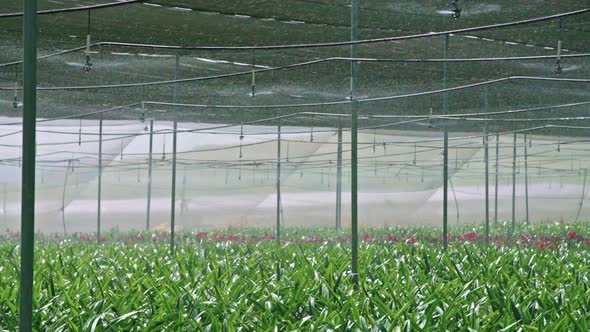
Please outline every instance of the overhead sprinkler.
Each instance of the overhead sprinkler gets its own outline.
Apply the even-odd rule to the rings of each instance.
[[[15,82],[15,86],[13,102],[12,105],[15,111],[17,110],[19,105],[18,98],[18,82]]]
[[[451,4],[453,7],[453,9],[451,11],[451,17],[454,19],[459,19],[461,15],[462,9],[458,6],[459,0],[452,0]]]
[[[89,33],[87,36],[86,50],[85,53],[85,64],[83,65],[83,69],[85,73],[89,73],[92,70],[93,64],[91,61],[90,54],[90,47],[91,38]]]
[[[83,67],[84,72],[88,74],[92,69],[94,63],[90,62],[90,56],[87,55],[86,57],[86,61]]]
[[[143,124],[146,120],[145,109],[145,104],[142,100],[141,105],[141,113],[139,117],[139,119]],[[147,126],[146,127],[147,129]]]
[[[84,72],[88,74],[92,69],[93,65],[91,61],[90,55],[91,41],[91,32],[90,9],[88,12],[87,33],[86,43],[85,58],[85,63],[83,67]]]
[[[243,157],[242,146],[242,142],[244,138],[243,125],[243,121],[241,124],[239,140],[240,140],[239,151],[239,158],[241,159]]]
[[[560,63],[561,57],[561,50],[562,52],[561,44],[561,40],[558,40],[557,56],[554,72],[556,75],[560,75],[562,72],[562,68]]]

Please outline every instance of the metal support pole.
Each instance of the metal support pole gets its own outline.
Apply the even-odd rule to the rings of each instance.
[[[170,232],[170,253],[174,255],[175,241],[175,212],[176,190],[176,174],[177,152],[177,129],[178,121],[177,110],[174,110],[173,134],[172,169],[171,197],[171,209]],[[179,57],[177,54],[176,58],[174,79],[177,80],[179,72]],[[177,104],[177,84],[174,84],[173,89],[173,103]]]
[[[524,156],[525,178],[525,196],[526,218],[526,224],[529,225],[529,205],[528,184],[528,158],[527,139],[527,135],[525,132],[524,137]]]
[[[499,170],[499,142],[500,138],[499,133],[496,133],[496,139],[495,160],[495,187],[494,208],[494,225],[497,225],[498,219],[498,192]]]
[[[356,96],[357,74],[357,61],[350,61],[350,89],[351,111],[351,217],[352,273],[352,282],[357,288],[358,278],[358,194],[357,190],[358,160],[357,154],[358,140],[358,114]],[[358,28],[359,0],[351,0],[351,41],[356,41],[358,36]],[[351,58],[357,58],[357,44],[351,44]]]
[[[444,123],[444,133],[443,156],[443,245],[446,250],[448,246],[448,126]],[[443,92],[443,114],[448,115],[448,96],[447,92]],[[448,75],[448,65],[446,61],[444,63],[444,74],[443,89],[447,89]],[[444,38],[444,58],[447,59],[449,46],[449,37],[447,33]]]
[[[488,125],[487,116],[484,125],[484,136],[485,148],[484,152],[485,166],[485,221],[486,243],[489,243],[490,230],[489,219],[489,146]],[[484,86],[484,112],[487,114],[488,112],[488,90],[487,86]]]
[[[276,178],[276,236],[277,244],[280,245],[280,224],[281,218],[280,214],[281,208],[281,129],[280,118],[277,127],[277,155]]]
[[[335,220],[336,227],[336,231],[341,231],[341,224],[342,220],[341,215],[342,211],[341,207],[342,197],[342,143],[343,139],[342,134],[342,120],[340,116],[338,119],[338,131],[337,135],[338,139],[337,152],[337,163],[336,165],[337,169],[336,192],[336,222]]]
[[[517,134],[515,133],[512,135],[514,136],[513,149],[513,157],[512,178],[512,230],[511,228],[512,234],[513,234],[515,230],[515,223],[516,215],[515,217],[516,200],[515,196],[516,192],[516,154]]]
[[[98,163],[98,182],[97,205],[97,243],[100,244],[101,224],[101,208],[102,186],[102,146],[103,124],[103,115],[101,112],[99,122],[99,140]]]
[[[37,0],[24,0],[24,12],[23,29],[24,33],[23,76],[24,80],[23,87],[23,123],[22,130],[23,144],[22,153],[23,163],[22,167],[21,222],[21,253],[19,326],[19,332],[32,332],[33,310],[33,289],[34,255],[35,207],[35,174],[36,140],[36,115],[37,83],[37,34],[38,30],[37,15]]]
[[[151,205],[152,183],[153,161],[153,142],[154,124],[154,120],[150,118],[150,126],[149,145],[149,149],[148,172],[148,187],[147,200],[146,223],[146,230],[150,230],[151,209]]]

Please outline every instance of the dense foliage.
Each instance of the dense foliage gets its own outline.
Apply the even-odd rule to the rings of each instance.
[[[519,234],[510,237],[495,234],[487,246],[479,229],[456,228],[447,251],[441,248],[439,230],[424,228],[366,230],[361,239],[359,286],[356,290],[351,281],[349,236],[329,230],[307,229],[289,229],[279,248],[268,230],[228,230],[217,233],[184,233],[179,236],[176,254],[170,255],[165,233],[108,234],[99,247],[88,235],[40,238],[36,249],[35,300],[35,328],[41,331],[77,331],[200,330],[213,331],[320,330],[349,331],[438,330],[538,331],[551,330],[588,331],[590,302],[589,277],[590,253],[587,240],[589,225],[579,224],[574,227],[561,225],[518,228]],[[16,234],[7,234],[0,244],[0,326],[2,330],[15,331],[18,324],[19,247]]]

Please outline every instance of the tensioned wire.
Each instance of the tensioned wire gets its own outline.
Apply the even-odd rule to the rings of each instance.
[[[363,142],[360,144],[366,144],[370,148],[375,145],[415,145],[420,143],[433,142],[438,142],[442,140],[439,138],[432,139],[408,141],[391,141],[383,140],[376,144],[376,142]],[[180,152],[178,153],[204,152],[232,149],[237,149],[240,145],[235,145],[217,148],[202,149]],[[543,125],[545,126],[534,127],[534,130],[549,128],[576,129],[590,129],[590,127],[578,126],[571,126]],[[130,135],[112,134],[118,136],[118,137],[102,140],[105,141],[118,141],[122,139],[131,138],[141,135],[146,135],[143,133]],[[450,138],[450,140],[479,139],[485,135],[476,134],[478,135],[472,135]],[[68,142],[62,142],[42,143],[39,145],[57,145],[82,143],[79,141],[70,141]],[[242,147],[264,144],[276,141],[277,140],[266,140],[266,141],[242,144]],[[503,132],[502,135],[517,132],[527,132],[532,130],[530,129],[525,129]],[[287,139],[283,141],[294,142],[307,143],[307,141],[299,141],[292,139]],[[210,128],[204,128],[200,129],[192,129],[188,131],[203,131],[210,130]],[[169,134],[173,133],[172,131],[164,130],[157,133],[159,134]],[[1,144],[0,146],[11,147],[21,147],[18,145]],[[319,144],[338,144],[334,142],[315,142]],[[85,140],[81,142],[84,143],[97,142],[97,140]],[[80,133],[68,133],[77,135]],[[391,124],[388,126],[393,126],[397,124]],[[92,134],[86,133],[83,135],[90,135]],[[396,123],[399,124],[403,124],[406,122]],[[227,125],[230,126],[240,126],[238,125]],[[272,133],[266,133],[264,134],[271,135]],[[423,121],[428,119],[418,119]],[[299,133],[309,133],[307,131]],[[258,122],[263,120],[254,120]],[[144,154],[135,154],[139,156]],[[58,133],[57,131],[50,131]]]
[[[273,169],[263,167],[274,165],[274,163],[248,162],[246,161],[240,163],[236,162],[204,162],[200,161],[196,163],[191,160],[181,158],[178,162],[186,166],[197,166],[209,168],[241,168],[256,167],[260,170],[272,171]],[[408,167],[408,169],[435,169],[441,165],[440,161],[434,162],[431,160],[420,160],[420,164],[413,164],[409,161],[405,161],[391,162],[392,161],[381,162],[376,165],[375,163],[364,163],[361,159],[361,164],[369,166],[382,170],[388,168],[390,171],[392,166],[399,166]],[[284,164],[291,170],[298,170],[321,169],[334,167],[334,164],[329,161],[321,161],[313,163],[297,162]],[[106,167],[112,169],[130,168],[135,169],[140,166],[144,166],[147,164],[135,162],[133,163],[110,165]],[[548,160],[544,162],[529,163],[529,167],[541,170],[541,165],[559,162],[554,160]],[[553,170],[567,172],[575,172],[568,168],[551,168],[543,167],[544,173],[548,170]],[[165,168],[171,165],[168,163],[157,162],[152,164]],[[76,168],[96,169],[94,165],[87,166],[80,164]],[[531,158],[543,154],[541,153],[530,154]],[[501,160],[508,160],[513,157],[507,155]],[[362,159],[370,160],[374,158],[370,156]],[[342,166],[346,166],[348,162],[344,161]],[[509,167],[501,164],[504,169]],[[472,159],[470,163],[478,162]],[[195,168],[191,168],[193,171]]]
[[[462,118],[470,116],[490,116],[547,110],[552,109],[579,106],[590,104],[590,102],[580,102],[578,103],[572,103],[517,110],[455,114],[443,116],[437,115],[428,116],[410,115],[362,115],[361,117],[378,119],[387,118],[417,118],[413,120],[381,125],[361,127],[361,130],[382,128],[415,122],[428,121],[440,119],[443,120],[463,120]],[[177,133],[184,133],[208,131],[254,124],[305,115],[335,117],[348,117],[351,115],[343,114],[312,112],[300,112],[254,120],[248,122],[194,129],[181,130],[177,130]],[[154,102],[142,102],[134,104],[81,114],[48,119],[40,119],[36,122],[45,122],[76,118],[83,116],[102,114],[143,104],[151,104]],[[151,135],[147,132],[142,133],[103,133],[103,136],[120,136],[124,135],[127,138],[144,135]],[[559,121],[576,120],[582,120],[587,117],[561,117],[547,120]],[[55,131],[39,130],[42,132],[48,132],[62,134],[81,135],[80,131],[78,132]],[[542,121],[541,117],[531,119],[506,119],[501,121],[513,122],[533,120]],[[153,135],[168,134],[174,131],[165,129],[163,130],[154,131]],[[276,134],[276,132],[262,132],[258,133],[247,133],[247,135],[269,135]],[[0,137],[5,137],[23,132],[19,130],[12,132],[0,135]],[[284,134],[303,134],[309,132],[307,131],[291,131]],[[317,133],[334,132],[334,130],[321,129],[314,131]],[[169,106],[177,106],[182,105],[186,107],[192,107],[192,105],[184,104],[175,104],[165,103]],[[13,123],[2,123],[1,125],[17,125],[21,122],[15,122]],[[94,135],[99,135],[99,133],[84,133],[83,136]],[[494,121],[494,119],[482,119],[482,121]],[[123,126],[135,125],[133,124],[119,124]],[[219,134],[227,134],[231,132],[219,132]],[[349,131],[349,129],[343,128],[342,131]],[[206,134],[217,134],[214,132],[209,132]],[[84,143],[94,142],[85,140]],[[65,142],[62,144],[68,144],[71,142]],[[468,119],[471,121],[477,120],[475,119]]]
[[[140,48],[186,50],[270,50],[325,47],[358,45],[424,38],[478,31],[542,22],[566,17],[579,15],[590,12],[589,8],[530,19],[481,26],[468,28],[457,29],[439,32],[433,32],[404,36],[379,38],[350,41],[320,43],[302,44],[280,45],[252,46],[187,46],[157,45],[126,43],[110,43],[110,45],[129,46]],[[105,4],[101,6],[111,6],[142,2],[143,0],[129,0],[124,2]],[[7,17],[22,16],[22,13],[11,13],[9,14],[1,14]],[[68,9],[61,9],[62,12],[66,11],[89,10],[90,8],[83,9],[73,8]],[[60,10],[53,10],[57,13]],[[52,12],[47,14],[54,14]]]
[[[586,82],[583,80],[576,80],[574,81],[579,82],[581,81]],[[383,100],[383,97],[380,97],[379,100]],[[577,129],[581,129],[583,127],[577,127]],[[542,78],[535,78],[538,79],[544,79]],[[248,72],[249,75],[252,72]],[[558,79],[561,81],[564,79]],[[571,80],[567,80],[571,82],[573,81]],[[553,127],[557,127],[555,126],[550,126]],[[259,107],[261,106],[257,106],[255,107]],[[516,78],[518,77],[513,77]],[[173,83],[175,83],[174,81]],[[307,104],[306,106],[308,106]]]
[[[362,157],[366,159],[383,158],[394,156],[409,155],[441,150],[440,147],[431,147],[433,148],[398,153],[380,154],[378,155]],[[329,152],[325,153],[299,156],[291,156],[290,160],[307,159],[311,157],[315,158],[323,156],[334,155],[336,152]],[[267,158],[263,159],[258,159],[250,160],[253,162],[276,162],[276,158]],[[572,144],[574,143],[569,141],[563,141],[565,142],[543,144],[550,146]],[[234,149],[238,146],[233,146],[231,147],[227,147],[211,149],[210,151],[230,149]],[[176,154],[182,154],[200,152],[198,149],[193,151],[182,151]],[[218,160],[211,160],[205,161],[199,158],[198,162],[222,162]],[[313,162],[322,161],[330,162],[331,159],[317,159]],[[358,149],[363,150],[372,149],[372,145]],[[52,152],[49,154],[68,153],[76,153],[72,151],[73,152]],[[277,140],[275,140],[259,143],[253,143],[256,144],[263,144],[272,142]],[[542,154],[547,152],[554,151],[554,148],[540,153]],[[227,163],[236,163],[236,160],[228,160]],[[124,154],[127,155],[147,155],[145,154]],[[481,149],[481,146],[479,148],[474,146],[474,149]],[[9,160],[19,160],[16,158],[12,158]],[[537,155],[539,152],[528,155]],[[450,147],[451,149],[456,148],[461,148],[459,147]],[[518,146],[522,146],[524,144],[518,144]],[[347,152],[350,150],[346,150],[342,152]],[[86,159],[91,159],[90,157],[86,157]],[[249,159],[243,159],[244,162]],[[475,143],[466,143],[469,144],[477,144]],[[540,129],[538,127],[532,129]],[[114,155],[121,155],[119,154],[111,154]],[[540,145],[536,143],[535,146]],[[504,136],[507,133],[503,133]],[[512,148],[512,145],[508,146]],[[530,129],[524,129],[527,130],[532,130]],[[480,145],[478,142],[477,145]]]
[[[590,56],[588,53],[578,53],[574,54],[518,56],[510,57],[489,57],[467,58],[453,58],[449,59],[435,58],[398,59],[378,58],[361,58],[339,57],[328,57],[280,66],[224,74],[218,75],[214,78],[226,78],[238,76],[247,75],[286,70],[290,69],[331,62],[344,61],[349,62],[353,61],[358,62],[373,62],[396,63],[456,63],[479,62],[504,62],[517,61],[540,60],[563,58],[582,58]],[[53,57],[77,52],[86,49],[86,45],[74,48],[44,55],[37,57],[41,60]],[[0,68],[22,64],[22,61],[14,61],[0,64]],[[108,42],[97,42],[89,45],[92,47],[98,47],[113,46]],[[176,55],[166,55],[172,57]]]
[[[274,162],[246,161],[208,161],[185,159],[178,160],[185,165],[208,167],[225,167],[232,166],[237,168],[241,167],[256,166],[254,167],[274,165]],[[389,167],[396,166],[406,166],[414,168],[435,168],[441,165],[439,160],[426,160],[420,159],[420,164],[414,164],[410,161],[383,161],[368,163],[361,160],[361,164],[372,166],[380,165]],[[334,167],[333,160],[313,160],[315,161],[288,162],[284,165],[293,169],[327,168]],[[147,164],[135,160],[132,162],[121,162],[113,161],[112,165],[106,166],[109,168],[127,168],[140,166]],[[534,163],[529,163],[531,168],[539,169],[541,165],[560,163],[560,160],[550,159],[541,159],[536,158]],[[80,163],[75,168],[95,168],[94,164],[83,164],[82,160],[92,158],[84,158],[82,159],[64,159],[62,162],[73,160]],[[532,157],[541,156],[554,150],[552,149],[529,154]],[[157,160],[152,164],[164,167],[169,166],[169,162],[161,162]],[[507,160],[512,159],[512,155],[508,155],[502,156],[501,160]],[[368,156],[361,158],[367,160],[374,160],[375,156]],[[466,162],[473,164],[481,161],[470,159]],[[563,171],[570,172],[574,170],[564,168]],[[572,159],[564,157],[562,161],[568,161]],[[60,161],[52,160],[48,163],[56,163]],[[344,160],[342,165],[347,165],[348,161]],[[17,161],[12,158],[5,161]],[[523,157],[519,153],[518,157]]]
[[[398,144],[418,148],[425,148],[428,150],[416,150],[416,152],[411,151],[403,154],[424,153],[429,151],[440,150],[440,147],[433,146],[417,145],[416,142],[407,142],[397,142]],[[236,149],[240,146],[234,146],[220,147],[216,148],[191,150],[177,152],[177,154],[185,154],[201,152],[216,151],[232,149]],[[481,149],[481,143],[477,142],[469,142],[449,147],[453,149]],[[69,154],[96,155],[96,153],[87,152],[65,151],[54,151],[38,155],[42,157],[59,154]],[[577,140],[573,141],[568,141],[545,143],[535,143],[535,146],[548,146],[573,144],[582,142],[586,142],[589,140]],[[326,155],[333,155],[333,152],[325,153],[291,157],[291,159],[315,157]],[[241,145],[244,146],[250,146],[275,142],[277,140],[269,140],[261,142],[246,144]],[[148,153],[124,153],[125,156],[144,156]],[[121,153],[105,153],[104,155],[118,156]],[[373,148],[372,144],[366,144],[369,146],[359,149],[362,150]],[[381,142],[376,146],[380,146],[384,143],[388,145],[394,145],[387,142]],[[378,156],[381,158],[389,156],[393,154],[384,154]],[[512,145],[503,145],[503,147],[512,147]],[[272,161],[276,159],[267,159],[266,160]],[[482,136],[478,137],[472,136],[472,138],[479,138]],[[309,143],[306,141],[302,141],[302,143]],[[472,145],[475,147],[470,147],[466,145]],[[583,127],[584,129],[588,129],[588,127]],[[13,160],[17,158],[9,158]],[[348,149],[343,152],[349,151]],[[521,146],[520,142],[518,145]]]
[[[488,112],[480,112],[464,113],[444,115],[378,115],[362,114],[358,116],[361,118],[381,119],[384,118],[408,118],[429,119],[443,119],[447,118],[452,119],[459,117],[490,116],[538,111],[587,105],[590,104],[590,101],[579,102],[546,106],[513,110]],[[37,119],[37,123],[41,123],[60,120],[75,119],[108,113],[120,110],[127,109],[142,105],[161,105],[178,107],[197,108],[203,107],[200,105],[144,101],[97,111],[52,118]],[[328,113],[316,112],[299,112],[283,115],[259,119],[243,123],[226,125],[220,127],[236,127],[245,124],[254,124],[262,122],[283,119],[295,116],[299,116],[306,115],[322,117],[350,117],[349,114]],[[23,122],[16,122],[0,123],[0,126],[5,125],[19,125]],[[198,129],[194,131],[214,129],[219,129],[220,125],[215,127]],[[359,129],[372,129],[376,127],[363,127]],[[146,108],[145,113],[152,112]],[[126,126],[130,124],[120,124],[120,126]],[[343,128],[342,130],[347,131],[351,129]],[[169,111],[173,113],[179,111]],[[115,126],[111,124],[110,127]]]
[[[145,0],[119,0],[119,1],[102,4],[99,4],[83,6],[64,8],[57,9],[43,10],[37,11],[37,15],[49,15],[63,13],[82,11],[95,10],[102,9],[119,6],[144,2]],[[3,18],[22,17],[24,13],[20,12],[15,13],[0,13],[0,19]]]
[[[216,129],[240,126],[244,124],[250,124],[264,122],[274,120],[279,117],[273,117],[265,119],[255,120],[245,123],[225,125],[205,128],[191,129],[177,131],[177,133],[190,133],[201,132],[208,134],[206,131]],[[144,132],[140,133],[103,133],[102,136],[118,136],[113,138],[107,138],[102,140],[103,142],[137,137],[143,135],[149,135],[149,132]],[[559,129],[590,129],[590,127],[578,126],[542,125],[544,126],[537,126],[535,130],[552,128]],[[98,142],[98,140],[89,140],[77,141],[69,141],[45,143],[39,143],[38,146],[56,145],[60,145]],[[44,130],[39,130],[39,132],[74,135],[95,136],[102,135],[99,133],[87,133],[58,131]],[[432,119],[426,116],[425,118],[388,124],[388,128],[398,125],[404,125],[410,122],[428,121]],[[457,137],[449,138],[449,140],[480,138],[484,136],[481,133],[476,135],[469,135],[461,137]],[[438,141],[442,139],[429,139],[417,141],[405,142],[396,142],[394,143],[408,144]],[[174,134],[173,130],[164,129],[164,130],[155,131],[154,134]],[[530,131],[532,129],[518,129],[520,130],[505,131],[502,133],[514,133]],[[304,134],[310,131],[303,131],[301,132],[287,132],[284,134]],[[0,146],[13,147],[19,147],[19,145],[0,144]],[[390,144],[395,142],[386,141],[382,141],[381,144]],[[360,144],[375,144],[375,142],[363,142]],[[268,133],[259,133],[265,135],[273,135],[274,133],[270,132]],[[6,136],[18,133],[18,131],[3,135]],[[282,115],[281,118],[289,117],[291,115]],[[370,129],[374,127],[364,127],[361,129]],[[323,142],[326,144],[334,144],[334,142]],[[333,133],[335,130],[328,130],[327,132]],[[249,143],[252,144],[263,144],[261,143]],[[270,139],[268,142],[274,141]],[[375,127],[381,127],[381,125]]]

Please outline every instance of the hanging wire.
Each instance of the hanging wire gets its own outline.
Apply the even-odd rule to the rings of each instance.
[[[254,48],[252,51],[253,58],[252,61],[252,71],[251,90],[251,97],[254,98],[256,93],[255,87],[256,77],[256,51]]]
[[[145,108],[145,104],[142,100],[141,105],[141,113],[139,118],[140,122],[144,123],[146,120]]]
[[[18,75],[18,65],[15,65],[15,76],[14,93],[14,97],[12,105],[15,111],[17,110],[19,105],[18,100],[18,92],[19,88]]]
[[[240,134],[239,139],[240,140],[239,147],[239,157],[241,160],[243,156],[242,147],[242,142],[244,138],[243,126],[243,122],[241,122],[240,130]]]
[[[376,150],[376,130],[374,127],[373,132],[373,143],[372,150],[374,154]]]
[[[314,117],[312,114],[311,119],[312,119],[311,121],[312,123],[310,133],[310,142],[313,142],[314,140],[314,135],[313,137],[314,129],[313,125]]]
[[[162,156],[162,160],[165,160],[166,158],[166,134],[163,134],[163,145]]]
[[[84,73],[88,73],[92,70],[93,64],[91,61],[90,55],[91,45],[91,10],[88,10],[87,27],[86,45],[85,56],[85,63],[83,67]]]
[[[558,23],[558,36],[557,53],[557,57],[555,65],[554,72],[556,75],[560,75],[562,72],[561,60],[562,44],[562,20],[563,19],[559,18]]]
[[[557,52],[557,56],[558,56],[556,60],[554,72],[556,75],[560,75],[562,73],[561,58],[562,45],[561,40],[558,40]]]
[[[80,118],[79,122],[78,145],[81,146],[82,132],[82,118]]]

